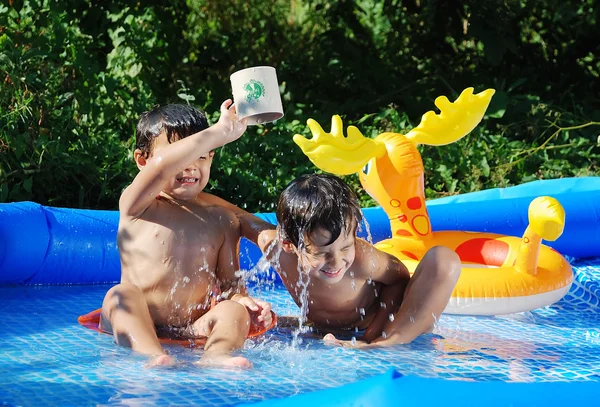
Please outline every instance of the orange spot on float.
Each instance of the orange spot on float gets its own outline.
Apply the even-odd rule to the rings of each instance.
[[[407,207],[412,210],[416,210],[421,208],[422,206],[422,202],[420,197],[413,197],[409,199],[408,199],[406,203]]]
[[[401,253],[410,258],[414,260],[419,260],[417,256],[416,255],[412,253],[407,251],[401,250]]]
[[[413,228],[414,228],[417,233],[423,236],[428,234],[430,230],[429,221],[427,217],[423,215],[418,215],[413,218],[412,223]]]
[[[398,229],[397,231],[396,229],[395,235],[400,236],[413,236],[413,235],[410,231],[403,229]]]
[[[530,239],[528,237],[524,237],[524,243],[526,243],[526,244],[530,242]]]
[[[402,204],[401,203],[400,201],[396,199],[392,199],[390,202],[390,205],[393,207],[398,207]]]
[[[403,215],[398,216],[398,220],[404,223],[407,222],[408,219],[406,215],[405,214],[401,214]]]
[[[455,250],[462,262],[469,262],[500,267],[507,258],[510,248],[508,243],[488,238],[475,238],[460,244]]]

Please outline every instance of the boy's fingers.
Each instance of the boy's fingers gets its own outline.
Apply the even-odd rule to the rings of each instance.
[[[354,342],[352,341],[338,340],[333,334],[329,333],[329,334],[325,335],[323,339],[327,344],[349,348],[357,349],[362,348],[367,348],[371,346],[365,342],[359,341]]]
[[[334,344],[340,343],[339,342],[339,341],[333,334],[329,333],[323,337],[323,339],[326,343],[327,342]]]
[[[246,306],[252,310],[253,311],[257,311],[259,308],[255,301],[249,298],[247,298]]]
[[[224,110],[228,110],[230,106],[233,102],[231,99],[227,99],[222,103],[221,108],[222,112]]]

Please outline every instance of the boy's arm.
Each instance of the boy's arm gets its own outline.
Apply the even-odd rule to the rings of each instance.
[[[218,253],[216,269],[216,275],[219,286],[220,292],[224,299],[231,299],[237,294],[242,296],[246,296],[247,292],[240,273],[238,273],[239,267],[238,245],[239,239],[239,222],[233,214],[230,213],[225,216],[220,217],[221,222],[218,226],[223,230],[224,235],[224,239]]]
[[[364,341],[369,342],[380,337],[385,325],[389,320],[390,314],[395,315],[400,307],[404,293],[410,279],[410,275],[406,266],[396,258],[373,247],[368,243],[363,241],[366,246],[364,251],[366,260],[369,268],[369,273],[372,269],[372,279],[377,282],[381,283],[379,295],[379,306],[374,318],[367,328],[362,338]]]
[[[232,100],[227,100],[221,106],[221,117],[216,124],[200,132],[168,145],[162,148],[146,162],[131,184],[125,190],[121,196],[119,206],[121,214],[134,218],[139,217],[151,204],[167,182],[200,156],[214,149],[237,139],[243,134],[246,128],[246,121],[237,121],[235,107],[230,108]]]
[[[225,223],[219,226],[225,231],[224,241],[219,250],[217,261],[216,274],[220,289],[225,298],[233,300],[243,305],[251,311],[251,317],[261,324],[268,328],[272,322],[271,307],[269,303],[249,297],[240,272],[238,250],[240,223],[233,214],[229,214],[229,217],[223,217]]]
[[[214,195],[206,193],[202,193],[200,198],[209,204],[220,206],[232,211],[236,216],[240,223],[241,236],[246,238],[256,244],[263,253],[273,240],[275,235],[276,226],[270,223],[265,221],[257,216],[242,209],[234,205],[229,202]]]

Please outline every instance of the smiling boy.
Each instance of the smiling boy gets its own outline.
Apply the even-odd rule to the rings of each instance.
[[[446,306],[460,273],[461,265],[458,256],[450,249],[439,246],[431,248],[420,262],[412,277],[405,266],[396,258],[379,250],[365,240],[356,238],[356,230],[362,219],[362,213],[356,196],[346,183],[334,176],[326,174],[304,175],[291,182],[281,194],[277,205],[277,228],[239,209],[234,209],[242,223],[242,234],[257,244],[265,254],[275,239],[279,240],[283,250],[275,267],[297,305],[302,307],[303,295],[307,303],[307,318],[320,333],[331,332],[323,338],[331,344],[363,348],[408,343],[420,335],[429,331]],[[359,341],[345,341],[337,339],[332,333],[345,336],[360,334]]]
[[[169,105],[158,107],[142,115],[137,126],[134,158],[139,170],[134,180],[122,193],[119,204],[120,217],[117,238],[122,270],[121,282],[108,291],[103,302],[100,325],[101,329],[114,335],[117,344],[130,347],[135,351],[152,356],[151,364],[172,364],[173,360],[160,345],[156,331],[171,332],[176,336],[192,339],[206,338],[205,351],[200,361],[204,364],[249,367],[249,361],[242,357],[233,357],[231,352],[242,346],[250,328],[251,310],[257,323],[271,326],[270,304],[250,298],[236,273],[239,269],[237,247],[240,236],[240,225],[235,215],[225,208],[210,204],[211,195],[202,192],[209,180],[214,149],[238,139],[246,130],[246,121],[238,121],[235,109],[229,100],[221,104],[221,118],[210,128],[204,114],[187,105]]]

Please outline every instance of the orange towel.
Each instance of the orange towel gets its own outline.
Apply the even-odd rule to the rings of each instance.
[[[99,325],[100,321],[101,309],[97,309],[87,314],[78,317],[78,323],[87,328],[103,333],[108,333],[100,329]],[[159,342],[165,344],[178,344],[189,347],[202,346],[206,343],[206,338],[188,339],[172,339],[165,337],[159,337]],[[263,334],[274,327],[277,321],[277,315],[271,310],[272,322],[269,327],[264,327],[264,326],[252,323],[247,337],[250,338],[258,336]]]

